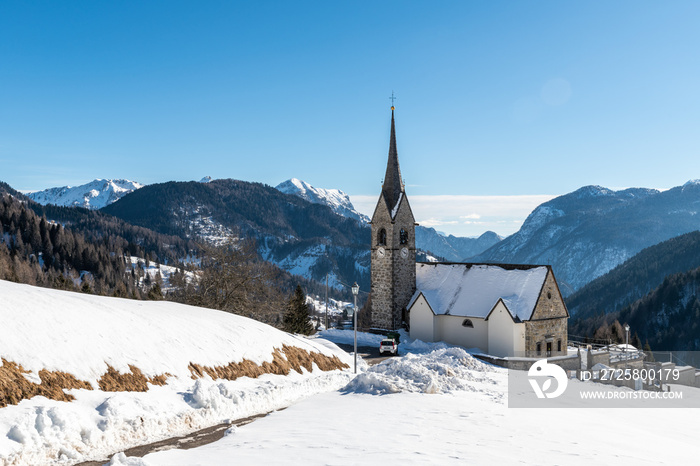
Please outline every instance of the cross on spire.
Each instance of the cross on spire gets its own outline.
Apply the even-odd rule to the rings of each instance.
[[[392,94],[390,98],[389,98],[392,102],[392,111],[394,108],[394,102],[396,98],[394,94],[394,92],[392,89]]]

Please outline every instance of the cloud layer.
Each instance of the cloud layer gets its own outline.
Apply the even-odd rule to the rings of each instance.
[[[432,227],[440,231],[457,236],[478,236],[487,231],[494,231],[503,237],[515,233],[519,229],[526,218],[537,206],[555,197],[554,195],[477,196],[457,195],[416,195],[409,197],[410,204],[417,222],[423,226]],[[357,210],[370,216],[372,215],[378,199],[378,195],[352,195],[351,200]]]

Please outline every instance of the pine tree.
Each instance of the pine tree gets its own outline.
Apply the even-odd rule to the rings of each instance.
[[[286,312],[283,319],[283,326],[285,331],[292,333],[297,333],[307,335],[313,334],[315,331],[309,317],[309,308],[306,302],[306,297],[300,285],[297,285],[296,289],[288,304]]]
[[[164,297],[159,283],[157,281],[150,289],[148,292],[147,296],[149,300],[160,300],[164,299]]]

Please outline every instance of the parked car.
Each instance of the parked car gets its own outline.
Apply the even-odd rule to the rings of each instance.
[[[381,341],[379,349],[381,356],[384,352],[388,352],[392,355],[396,355],[398,352],[398,345],[394,339],[385,339]]]

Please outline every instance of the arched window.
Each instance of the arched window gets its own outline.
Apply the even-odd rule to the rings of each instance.
[[[404,245],[408,243],[408,233],[406,230],[402,229],[400,231],[400,244]]]
[[[463,327],[469,328],[473,328],[473,322],[469,319],[465,319],[462,324]]]
[[[378,233],[377,241],[378,245],[386,245],[387,238],[387,234],[385,229],[383,227]]]

